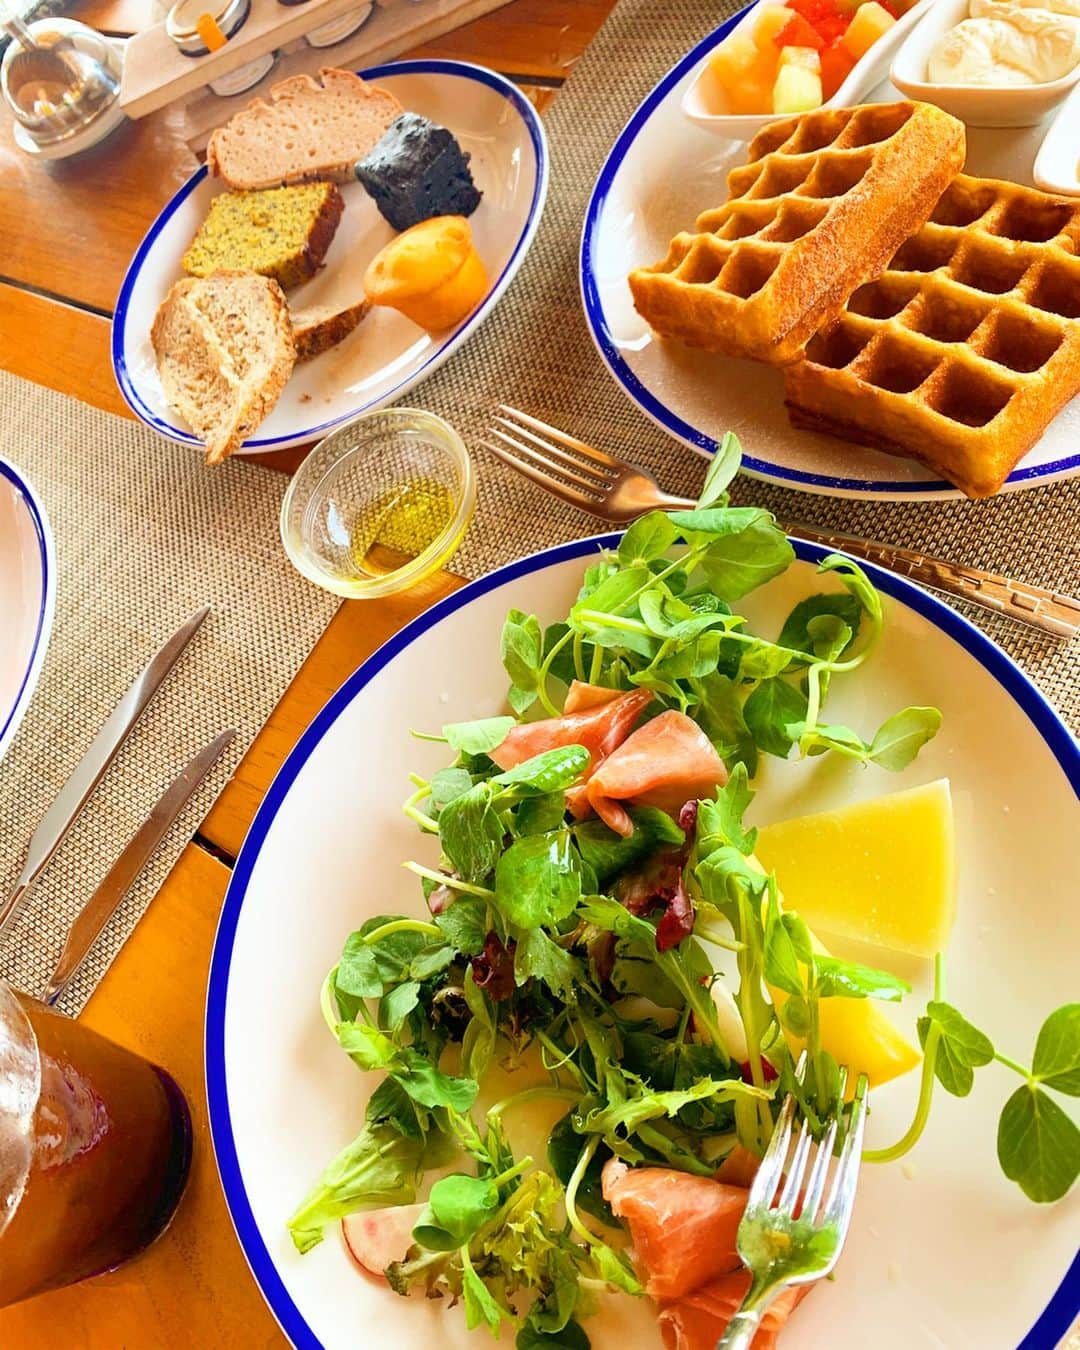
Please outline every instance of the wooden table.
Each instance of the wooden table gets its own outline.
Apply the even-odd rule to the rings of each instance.
[[[148,1350],[154,1347],[253,1350],[287,1344],[255,1286],[233,1233],[212,1156],[203,1083],[203,1006],[212,939],[233,862],[264,792],[289,751],[328,696],[361,661],[410,619],[461,583],[445,573],[402,598],[343,604],[82,1014],[85,1023],[169,1068],[186,1092],[195,1118],[196,1154],[191,1183],[170,1231],[129,1269],[32,1300],[0,1314],[0,1346],[29,1350]],[[0,366],[119,415],[130,416],[112,377],[108,348],[112,310],[129,257],[161,206],[197,165],[178,133],[177,116],[166,111],[131,125],[100,150],[69,165],[42,166],[14,148],[7,111],[0,111]],[[615,0],[515,0],[505,7],[412,54],[465,59],[486,65],[514,78],[543,110],[611,8]],[[81,0],[74,15],[111,34],[130,34],[149,22],[149,0]],[[265,464],[289,472],[304,454],[298,450],[264,457]],[[155,997],[146,998],[146,979],[153,975]]]

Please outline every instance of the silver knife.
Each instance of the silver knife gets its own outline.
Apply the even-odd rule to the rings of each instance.
[[[47,865],[144,711],[209,613],[211,606],[206,606],[193,614],[158,651],[133,683],[110,715],[42,818],[29,843],[21,873],[10,893],[0,906],[0,934]]]
[[[102,882],[82,909],[69,930],[64,949],[41,996],[44,1002],[51,1005],[59,998],[115,910],[191,796],[234,738],[237,732],[230,729],[220,734],[191,760],[160,797],[147,819],[121,853]]]

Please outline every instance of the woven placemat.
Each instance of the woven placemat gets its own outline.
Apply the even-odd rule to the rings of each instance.
[[[704,471],[703,460],[659,430],[630,403],[602,364],[586,328],[580,301],[578,255],[586,204],[608,151],[643,96],[685,52],[739,6],[728,0],[673,0],[661,6],[646,0],[621,0],[544,117],[551,151],[551,189],[542,227],[518,278],[485,328],[443,370],[408,399],[448,417],[475,449],[499,401],[510,403],[652,470],[669,491],[696,496]],[[1073,593],[1080,591],[1080,480],[1003,496],[986,502],[903,503],[838,500],[778,488],[739,476],[733,494],[736,500],[764,505],[778,514],[905,545]],[[598,523],[571,507],[565,507],[478,449],[481,477],[478,519],[452,567],[472,577],[527,551],[596,532]],[[990,615],[977,620],[1041,686],[1074,729],[1080,728],[1080,642],[1064,646]],[[959,605],[970,618],[981,612]]]
[[[75,914],[176,772],[212,736],[230,725],[240,732],[228,753],[188,806],[133,888],[64,997],[62,1008],[72,1014],[82,1007],[339,603],[298,576],[281,552],[276,519],[285,479],[272,471],[238,461],[208,473],[198,455],[132,423],[0,372],[0,453],[24,470],[44,504],[54,533],[58,566],[57,617],[37,693],[0,768],[0,896],[16,878],[30,833],[111,710],[154,651],[195,610],[208,602],[214,608],[0,944],[0,973],[31,993],[41,990]]]

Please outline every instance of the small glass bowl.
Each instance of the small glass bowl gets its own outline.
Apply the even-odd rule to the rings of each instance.
[[[312,582],[345,598],[377,598],[406,589],[437,571],[456,551],[472,518],[476,497],[476,480],[471,460],[462,438],[444,419],[423,410],[396,407],[363,413],[319,442],[291,480],[281,506],[280,526],[283,545],[294,566]]]

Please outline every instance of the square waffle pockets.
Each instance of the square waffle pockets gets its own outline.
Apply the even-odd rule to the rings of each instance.
[[[857,286],[880,273],[901,243],[927,219],[937,199],[962,166],[966,147],[963,124],[933,106],[909,102],[820,111],[768,125],[750,142],[748,163],[728,173],[729,201],[699,216],[695,231],[676,235],[663,262],[634,270],[628,277],[636,308],[658,333],[706,350],[781,364],[795,359],[811,335],[837,314]]]
[[[838,321],[811,341],[802,360],[785,370],[785,397],[792,424],[919,459],[975,499],[994,494],[1060,409],[1080,391],[1080,201],[1049,195],[1011,183],[961,176],[945,192],[928,222],[903,244],[882,276],[854,292]]]

